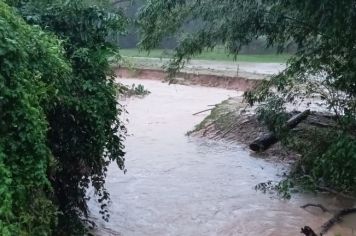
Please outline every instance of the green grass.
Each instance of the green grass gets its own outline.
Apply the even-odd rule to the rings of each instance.
[[[267,63],[268,62],[279,63],[283,63],[287,61],[291,56],[290,54],[261,54],[249,55],[245,54],[237,55],[236,58],[232,55],[228,55],[223,49],[215,49],[211,51],[206,51],[199,55],[194,56],[192,59],[208,60],[227,61],[253,62]],[[145,51],[140,51],[137,49],[122,49],[121,52],[122,56],[129,57],[140,57],[163,58],[170,58],[173,54],[173,50],[168,50],[156,49],[149,52]]]

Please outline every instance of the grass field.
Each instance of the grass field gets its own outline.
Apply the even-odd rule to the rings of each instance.
[[[212,51],[206,51],[199,55],[193,57],[193,59],[207,60],[228,61],[252,62],[269,63],[267,62],[276,63],[283,63],[287,61],[291,56],[290,54],[263,54],[249,55],[245,54],[243,55],[239,55],[235,58],[234,56],[228,54],[222,49],[215,49]],[[129,57],[141,57],[164,58],[170,58],[174,52],[170,50],[164,50],[160,49],[152,50],[149,52],[144,51],[140,51],[137,49],[120,49],[122,56]]]

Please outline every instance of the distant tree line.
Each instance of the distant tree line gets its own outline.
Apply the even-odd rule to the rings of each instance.
[[[140,40],[140,35],[138,31],[138,27],[136,26],[135,21],[140,8],[144,6],[145,2],[144,0],[133,0],[131,1],[121,1],[115,4],[117,6],[123,8],[126,15],[131,20],[131,24],[128,28],[126,34],[118,36],[118,38],[114,39],[117,45],[120,45],[121,48],[136,48]],[[267,47],[267,40],[263,37],[259,37],[251,42],[247,45],[244,45],[240,51],[241,54],[268,54],[277,53],[277,47]],[[163,49],[173,49],[178,46],[179,43],[177,37],[164,37],[161,42],[158,48]],[[187,32],[194,32],[199,26],[195,24],[190,23],[185,25],[184,30]],[[283,52],[292,53],[296,51],[296,45],[291,42]]]

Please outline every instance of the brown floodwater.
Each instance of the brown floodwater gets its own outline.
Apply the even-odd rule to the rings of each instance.
[[[151,236],[220,236],[231,235],[254,236],[286,236],[300,235],[300,228],[306,224],[317,230],[331,215],[316,209],[303,210],[300,206],[307,203],[321,203],[332,209],[336,209],[342,206],[339,200],[331,197],[300,194],[293,194],[292,200],[283,200],[272,194],[265,194],[253,188],[256,184],[270,180],[279,180],[281,175],[289,169],[286,165],[252,157],[248,149],[221,141],[215,141],[189,137],[185,135],[207,115],[203,113],[194,117],[193,113],[206,109],[208,105],[216,104],[229,97],[241,95],[241,93],[229,90],[199,87],[191,87],[179,85],[168,85],[159,81],[120,79],[120,82],[127,84],[142,84],[153,93],[144,98],[131,98],[123,101],[129,113],[126,117],[130,120],[127,126],[129,135],[126,141],[126,166],[129,171],[125,174],[113,164],[109,168],[106,185],[111,195],[110,211],[111,217],[109,222],[100,221],[99,205],[91,200],[89,205],[98,226],[98,235]],[[335,235],[339,233],[344,236],[352,235],[352,229],[356,224],[356,219],[350,218],[344,224],[335,226],[328,235]]]

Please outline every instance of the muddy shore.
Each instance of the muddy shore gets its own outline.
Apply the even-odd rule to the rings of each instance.
[[[201,123],[196,126],[192,131],[188,132],[188,135],[196,137],[206,137],[212,139],[218,140],[222,139],[228,142],[235,143],[240,145],[242,144],[245,149],[249,150],[249,144],[259,136],[268,132],[268,129],[258,121],[254,108],[249,107],[240,96],[223,101],[222,103],[216,105]],[[260,153],[251,152],[252,155],[258,157],[276,161],[293,162],[298,158],[298,154],[284,148],[279,142],[264,152]]]

